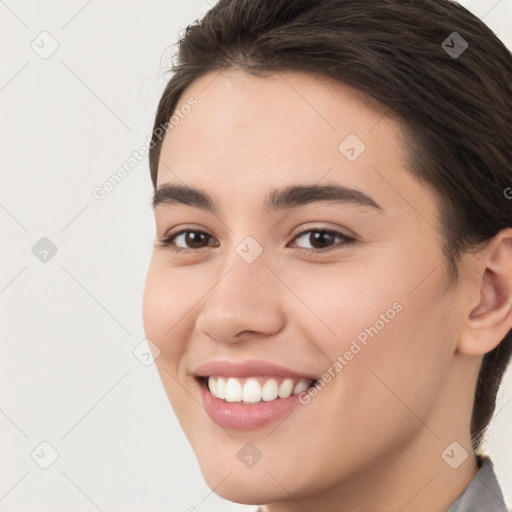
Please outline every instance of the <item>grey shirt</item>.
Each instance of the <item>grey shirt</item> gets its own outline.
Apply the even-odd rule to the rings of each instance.
[[[452,503],[447,512],[510,512],[510,509],[506,506],[501,489],[494,471],[492,461],[488,456],[482,455],[476,455],[480,469],[463,493]]]
[[[464,492],[453,502],[446,512],[512,512],[505,504],[503,495],[495,473],[491,459],[488,456],[476,454],[479,470]],[[260,507],[253,512],[262,512]]]

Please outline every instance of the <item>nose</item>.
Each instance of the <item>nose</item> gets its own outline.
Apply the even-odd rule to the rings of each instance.
[[[284,327],[285,317],[281,302],[283,297],[282,285],[266,265],[263,255],[250,264],[245,261],[233,250],[233,255],[222,266],[222,272],[215,276],[215,280],[207,287],[212,289],[206,296],[196,320],[196,328],[203,334],[217,341],[228,343],[236,343],[248,338],[266,337],[277,334]]]

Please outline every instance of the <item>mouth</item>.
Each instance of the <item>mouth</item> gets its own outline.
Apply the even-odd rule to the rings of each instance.
[[[198,385],[204,408],[210,419],[215,423],[225,428],[244,430],[254,430],[276,422],[295,409],[310,402],[311,397],[308,390],[318,382],[317,376],[303,369],[287,367],[271,361],[251,359],[235,360],[221,358],[207,362],[193,369],[191,373]],[[311,413],[312,409],[308,406],[300,411],[295,417]]]
[[[211,375],[213,376],[196,376],[196,379],[205,390],[214,397],[228,403],[234,403],[242,405],[254,405],[287,399],[309,389],[319,382],[318,380],[305,378],[288,378],[276,376],[259,376],[242,378],[229,376]]]
[[[196,376],[195,378],[199,385],[201,398],[206,412],[212,421],[223,428],[246,431],[258,429],[275,423],[279,420],[284,421],[284,417],[301,404],[310,403],[302,401],[302,397],[318,380],[262,376],[255,377],[239,378],[224,376]],[[306,414],[310,411],[308,406]]]

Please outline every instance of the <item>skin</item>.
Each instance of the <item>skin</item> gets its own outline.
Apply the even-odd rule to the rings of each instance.
[[[400,124],[371,108],[349,86],[308,74],[287,72],[260,78],[235,69],[206,75],[194,82],[181,96],[178,109],[194,96],[199,104],[165,136],[159,163],[157,187],[167,183],[185,184],[206,191],[219,207],[218,215],[176,202],[155,207],[156,238],[144,294],[143,313],[146,335],[161,351],[155,363],[173,409],[196,454],[206,483],[228,501],[265,506],[265,512],[394,511],[445,511],[470,482],[478,470],[471,448],[469,425],[477,374],[483,354],[495,348],[512,326],[511,232],[504,230],[481,252],[464,255],[459,286],[449,286],[436,223],[437,196],[413,177],[404,166]],[[403,307],[307,405],[301,405],[280,423],[252,431],[225,430],[212,421],[203,407],[193,371],[199,364],[215,359],[265,359],[320,377],[350,346],[353,340],[397,302]],[[380,205],[383,211],[353,204],[315,202],[285,211],[265,212],[262,201],[270,191],[290,185],[336,183],[363,191]],[[198,249],[187,245],[183,235],[174,240],[178,247],[189,248],[189,253],[174,253],[158,244],[165,234],[186,228],[211,234]],[[325,244],[336,249],[324,254],[305,254],[304,249],[322,248],[301,231],[331,229],[357,239],[352,246],[333,238]],[[356,134],[367,148],[355,161],[349,161],[337,147],[349,133]],[[261,245],[263,253],[250,265],[234,249],[249,235]],[[455,440],[470,456],[455,470],[440,455]],[[250,469],[240,462],[236,453],[250,441],[263,455]]]

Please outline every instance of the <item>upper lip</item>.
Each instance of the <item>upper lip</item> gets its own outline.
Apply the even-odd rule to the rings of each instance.
[[[196,376],[201,377],[216,376],[214,375],[236,377],[241,378],[255,376],[273,376],[298,379],[302,378],[306,379],[317,380],[317,377],[307,373],[304,374],[300,372],[292,370],[268,361],[258,360],[246,360],[242,361],[224,360],[214,360],[201,365],[194,372]]]

